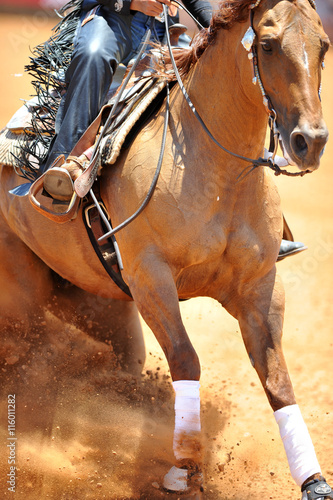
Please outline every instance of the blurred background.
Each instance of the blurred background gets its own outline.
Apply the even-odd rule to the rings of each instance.
[[[52,9],[60,7],[66,3],[64,0],[0,0],[0,4],[1,8],[5,8],[5,9],[14,11],[14,10],[18,12],[23,10],[44,9],[42,8],[48,9]]]
[[[332,42],[333,38],[333,0],[318,0],[317,3],[317,9],[321,17],[326,31]]]

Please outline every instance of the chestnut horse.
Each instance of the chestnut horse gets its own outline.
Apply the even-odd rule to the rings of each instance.
[[[251,362],[257,372],[278,423],[292,474],[299,487],[310,481],[302,498],[315,498],[310,491],[315,486],[324,498],[332,498],[329,486],[323,481],[311,440],[298,408],[281,347],[284,306],[284,292],[276,267],[283,226],[279,196],[270,170],[259,166],[245,177],[241,175],[248,163],[222,150],[200,126],[178,86],[171,91],[170,114],[164,159],[156,189],[146,209],[117,235],[124,266],[123,276],[131,291],[136,306],[156,337],[167,358],[176,394],[174,443],[175,465],[165,477],[165,488],[181,492],[196,488],[200,482],[200,404],[199,393],[200,363],[181,318],[178,299],[205,296],[215,298],[239,322],[244,342]],[[263,152],[267,122],[267,109],[263,103],[262,90],[269,97],[286,158],[301,170],[317,170],[328,135],[320,103],[321,68],[329,43],[312,0],[262,0],[253,5],[251,0],[230,0],[221,4],[209,29],[201,31],[189,49],[180,54],[184,71],[184,83],[191,100],[214,138],[230,151],[249,158],[259,158]],[[11,196],[8,191],[18,184],[18,178],[10,167],[3,166],[1,176],[2,238],[21,239],[22,260],[12,263],[23,276],[26,271],[24,253],[31,251],[61,276],[88,292],[115,299],[129,300],[104,272],[86,237],[81,216],[64,225],[57,225],[34,211],[27,198]],[[165,113],[164,105],[151,118],[112,168],[103,168],[101,180],[101,194],[115,226],[135,212],[147,193],[158,160]],[[253,26],[252,39],[257,55],[261,84],[253,85],[253,65],[242,43],[251,22]],[[4,274],[11,256],[9,245],[2,247],[1,269]]]

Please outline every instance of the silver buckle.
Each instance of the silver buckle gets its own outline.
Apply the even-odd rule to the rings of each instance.
[[[91,225],[89,213],[91,209],[96,208],[95,202],[84,208],[85,219],[88,226],[91,230]],[[100,206],[108,220],[110,220],[110,218],[105,206],[102,201],[99,201],[98,204]]]

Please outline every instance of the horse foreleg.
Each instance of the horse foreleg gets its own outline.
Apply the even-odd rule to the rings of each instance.
[[[298,486],[301,486],[311,478],[320,478],[321,470],[314,449],[311,438],[296,401],[282,349],[282,332],[284,309],[284,293],[282,284],[273,271],[260,284],[246,291],[239,302],[237,314],[245,345],[252,364],[257,372],[274,413],[287,456],[291,474]]]
[[[170,269],[165,263],[148,260],[143,260],[133,274],[127,277],[132,294],[141,315],[155,335],[166,356],[173,381],[173,387],[175,391],[175,424],[173,446],[176,464],[165,477],[164,485],[167,489],[180,492],[192,489],[194,483],[196,488],[201,481],[201,471],[202,454],[200,436],[200,401],[199,388],[200,366],[198,357],[192,345],[182,322],[176,285]]]

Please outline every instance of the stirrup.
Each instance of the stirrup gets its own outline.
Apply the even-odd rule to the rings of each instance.
[[[68,205],[66,210],[62,212],[53,211],[43,205],[37,200],[36,196],[42,192],[44,183],[44,179],[45,173],[37,179],[31,186],[29,192],[29,199],[33,207],[40,213],[49,219],[60,224],[68,222],[73,219],[76,215],[79,205],[80,199],[75,191]]]
[[[327,484],[326,480],[322,477],[321,479],[314,479],[305,484],[302,488],[302,500],[318,500],[333,499],[333,491],[331,487]]]

